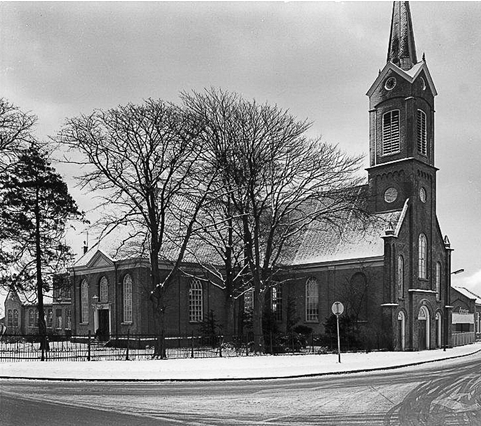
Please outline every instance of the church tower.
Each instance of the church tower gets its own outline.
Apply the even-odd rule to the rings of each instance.
[[[434,98],[437,93],[424,58],[419,62],[417,58],[409,2],[399,2],[395,1],[393,5],[390,33],[386,64],[367,93],[370,105],[370,165],[368,169],[369,183],[372,199],[372,211],[379,212],[402,209],[407,199],[412,203],[420,203],[435,216],[435,204],[436,194],[434,156]]]

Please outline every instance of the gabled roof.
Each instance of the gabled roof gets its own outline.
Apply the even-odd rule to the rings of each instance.
[[[464,287],[459,287],[455,286],[454,289],[469,299],[474,300],[476,304],[480,304],[481,306],[481,297],[477,295],[468,289]]]
[[[406,80],[410,83],[413,83],[422,71],[424,71],[426,77],[427,83],[430,89],[434,96],[436,96],[437,92],[433,81],[427,66],[426,62],[423,60],[416,64],[410,69],[406,71],[397,66],[391,62],[388,62],[378,76],[366,94],[370,97],[376,89],[386,77],[389,71],[393,71]]]

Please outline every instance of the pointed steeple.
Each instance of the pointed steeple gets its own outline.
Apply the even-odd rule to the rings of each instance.
[[[409,5],[409,2],[405,1],[393,1],[393,7],[390,37],[388,49],[387,61],[389,61],[406,71],[412,68],[417,62],[413,29]]]

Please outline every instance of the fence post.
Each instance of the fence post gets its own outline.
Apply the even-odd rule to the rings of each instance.
[[[88,350],[87,361],[90,361],[91,359],[91,332],[89,329],[88,334]]]
[[[129,360],[129,335],[130,331],[128,328],[127,333],[127,341],[126,356],[126,360]]]

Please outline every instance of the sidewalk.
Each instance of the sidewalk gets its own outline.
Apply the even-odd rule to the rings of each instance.
[[[267,379],[381,370],[460,357],[476,353],[481,361],[481,342],[474,344],[443,350],[442,349],[418,352],[389,352],[349,353],[341,354],[341,363],[339,363],[337,354],[320,355],[266,356],[258,356],[227,358],[183,359],[136,361],[85,361],[75,362],[71,361],[33,362],[0,362],[0,378],[22,378],[60,380],[105,380],[128,381],[165,381],[255,379]]]

